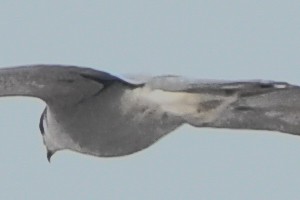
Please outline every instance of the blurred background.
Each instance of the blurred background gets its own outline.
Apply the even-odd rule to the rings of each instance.
[[[285,81],[300,85],[299,77],[300,73],[300,1],[292,0],[280,1],[272,0],[233,1],[202,0],[176,1],[157,0],[149,1],[104,1],[94,0],[84,1],[76,0],[28,1],[2,0],[0,4],[0,67],[42,63],[49,64],[70,64],[94,68],[117,74],[125,74],[132,73],[157,75],[162,74],[174,74],[207,79],[264,79]],[[31,98],[0,98],[0,199],[133,199],[228,199],[232,200],[249,199],[300,199],[300,137],[265,131],[253,131],[195,128],[185,125],[146,150],[129,156],[117,158],[97,158],[66,151],[58,152],[53,158],[51,164],[47,163],[46,154],[38,128],[39,117],[45,105],[42,101]]]

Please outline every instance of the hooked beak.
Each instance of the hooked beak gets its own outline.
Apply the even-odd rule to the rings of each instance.
[[[47,159],[49,163],[51,162],[51,158],[54,153],[53,151],[47,150]]]

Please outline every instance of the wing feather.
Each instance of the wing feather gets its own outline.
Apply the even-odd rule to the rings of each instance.
[[[78,102],[87,96],[95,94],[111,84],[117,82],[128,83],[121,79],[108,73],[87,68],[73,66],[53,65],[29,65],[27,66],[23,66],[4,68],[0,69],[0,96],[28,96],[40,98],[46,102],[50,102],[52,101],[71,104],[73,102]]]
[[[242,81],[221,81],[191,80],[176,76],[160,76],[150,80],[145,84],[153,89],[157,89],[177,93],[198,94],[198,102],[194,107],[194,111],[182,116],[186,122],[194,126],[201,127],[229,128],[238,129],[270,130],[300,135],[300,87],[283,82],[265,81],[260,80]]]
[[[235,102],[230,105],[212,122],[205,125],[211,127],[224,128],[246,129],[263,130],[273,130],[288,133],[300,135],[300,87],[292,87],[294,88],[279,89],[266,93],[260,93],[256,95],[242,97],[238,98]]]

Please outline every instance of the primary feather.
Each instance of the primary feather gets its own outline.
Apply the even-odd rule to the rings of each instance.
[[[0,69],[0,96],[28,96],[40,98],[45,102],[47,106],[41,117],[40,128],[44,142],[48,151],[47,156],[49,160],[54,153],[59,150],[67,149],[90,155],[101,156],[119,156],[131,154],[149,146],[184,123],[199,127],[233,128],[240,129],[270,130],[300,135],[300,87],[283,82],[263,81],[256,80],[250,81],[222,81],[192,80],[177,76],[167,76],[147,77],[146,81],[125,79],[103,72],[92,69],[73,66],[47,65],[32,65]]]

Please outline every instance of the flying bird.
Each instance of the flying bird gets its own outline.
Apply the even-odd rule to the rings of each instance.
[[[27,65],[0,69],[0,96],[26,96],[39,98],[46,103],[46,107],[41,116],[39,126],[47,152],[49,162],[52,155],[57,151],[66,149],[85,154],[102,157],[124,156],[145,149],[183,124],[189,124],[195,127],[207,127],[241,129],[267,130],[300,135],[300,87],[283,82],[255,80],[245,81],[229,81],[195,80],[173,75],[146,77],[142,79],[138,76],[124,77],[116,76],[105,72],[83,67],[56,65]]]

